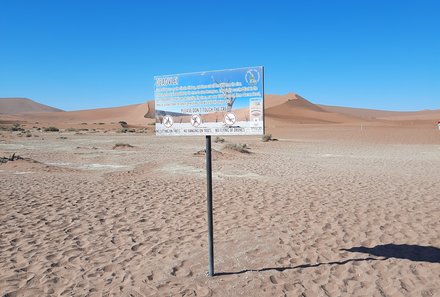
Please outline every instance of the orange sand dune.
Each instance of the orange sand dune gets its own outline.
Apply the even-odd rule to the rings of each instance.
[[[293,123],[341,123],[360,122],[365,120],[357,117],[326,111],[304,99],[289,99],[282,104],[266,109],[266,117]]]
[[[371,123],[375,122],[388,125],[398,125],[417,122],[430,125],[440,119],[440,110],[409,112],[399,112],[330,106],[314,104],[293,92],[285,95],[265,95],[265,109],[266,123],[273,126],[284,126],[294,124],[317,124],[322,123],[347,124],[367,121]],[[120,121],[125,121],[131,125],[145,125],[154,121],[155,117],[154,101],[149,101],[145,103],[118,107],[63,112],[38,109],[34,107],[40,112],[30,112],[23,114],[9,114],[13,111],[17,111],[17,107],[24,101],[39,106],[36,102],[26,99],[7,99],[0,99],[0,107],[1,121],[25,121],[30,123],[51,124],[61,126],[70,126],[81,123],[116,123]],[[245,112],[240,111],[240,116],[245,117]],[[25,110],[31,111],[31,107]]]
[[[410,113],[412,112],[404,113],[388,117],[381,117],[380,119],[396,121],[429,121],[435,123],[439,120],[440,120],[440,110],[436,110],[432,111],[425,111]]]
[[[392,120],[393,118],[396,120],[403,119],[404,121],[407,117],[408,120],[415,119],[425,120],[439,118],[440,110],[428,110],[405,112],[394,111],[378,110],[372,109],[354,108],[334,106],[317,105],[326,111],[339,113],[357,117],[369,119],[383,119]]]
[[[304,98],[294,93],[289,93],[285,95],[265,95],[265,109],[268,109],[277,106],[281,105],[289,101],[290,102],[296,107],[298,108],[307,109],[319,112],[325,112],[327,111],[317,105],[312,103]]]
[[[60,123],[76,123],[87,122],[85,123],[98,122],[110,123],[114,122],[125,121],[130,124],[137,125],[146,125],[149,121],[143,116],[149,112],[149,107],[147,102],[142,104],[137,104],[119,107],[84,110],[64,112],[32,113],[28,113],[24,115],[16,115],[9,117],[30,122],[51,123],[55,124]]]
[[[62,110],[45,105],[36,102],[27,98],[0,98],[0,114],[19,114],[33,112],[61,112]]]

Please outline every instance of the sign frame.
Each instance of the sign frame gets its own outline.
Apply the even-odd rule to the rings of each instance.
[[[162,75],[154,76],[155,118],[155,128],[156,136],[231,136],[235,135],[246,136],[261,136],[265,134],[264,100],[264,66],[253,66],[240,68]],[[199,117],[198,125],[193,125],[193,120],[195,116]]]

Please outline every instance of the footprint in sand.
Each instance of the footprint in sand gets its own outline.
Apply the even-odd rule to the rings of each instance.
[[[122,291],[122,297],[142,297],[146,296],[140,293],[136,290],[131,288],[124,288],[123,286]]]
[[[144,245],[143,243],[138,243],[140,244],[136,244],[131,247],[131,250],[135,252],[136,252],[138,251],[140,247]]]
[[[154,275],[153,271],[150,271],[148,275],[147,273],[147,279],[144,279],[143,282],[146,283],[147,283],[154,280]]]
[[[187,264],[186,266],[187,261],[181,261],[179,264],[172,267],[171,270],[170,274],[173,276],[180,277],[185,277],[192,276],[193,274],[191,269],[187,268]]]
[[[284,257],[282,257],[276,262],[283,265],[289,263],[289,261],[291,258],[290,254],[288,254]]]
[[[273,275],[272,274],[269,278],[271,283],[276,285],[277,283],[278,285],[278,281],[277,281],[275,276]]]

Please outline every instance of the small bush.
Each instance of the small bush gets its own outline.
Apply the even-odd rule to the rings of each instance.
[[[224,143],[225,141],[225,139],[220,137],[216,137],[214,140],[215,143]]]
[[[278,139],[272,137],[272,134],[266,134],[262,136],[262,141],[265,142],[274,141],[278,141]]]
[[[75,128],[67,128],[66,131],[69,132],[76,132],[79,130]]]
[[[50,126],[51,127],[47,127],[43,128],[43,131],[46,132],[57,132],[60,130],[56,127]]]
[[[237,151],[237,152],[249,154],[250,153],[249,148],[246,144],[227,144],[223,147],[226,149]]]
[[[268,142],[272,140],[272,134],[264,134],[262,137],[262,141],[264,142]]]
[[[122,128],[128,128],[128,123],[124,121],[119,121],[119,125],[120,124]]]
[[[128,129],[124,128],[123,128],[116,130],[116,133],[127,133]]]
[[[32,134],[31,133],[27,133],[26,136],[27,137],[32,137]]]
[[[21,128],[21,125],[17,123],[14,123],[10,129],[10,131],[25,131],[23,130],[25,129]]]
[[[131,148],[135,147],[131,145],[126,143],[118,143],[114,145],[113,148],[113,149],[122,148]]]

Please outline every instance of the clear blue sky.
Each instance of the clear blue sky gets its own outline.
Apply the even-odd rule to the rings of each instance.
[[[188,72],[260,65],[265,66],[265,89],[268,94],[298,93],[313,102],[322,104],[398,110],[440,109],[440,1],[366,1],[229,1],[124,1],[0,0],[0,97],[27,97],[42,103],[68,110],[125,105],[143,102],[153,98],[153,75]]]

